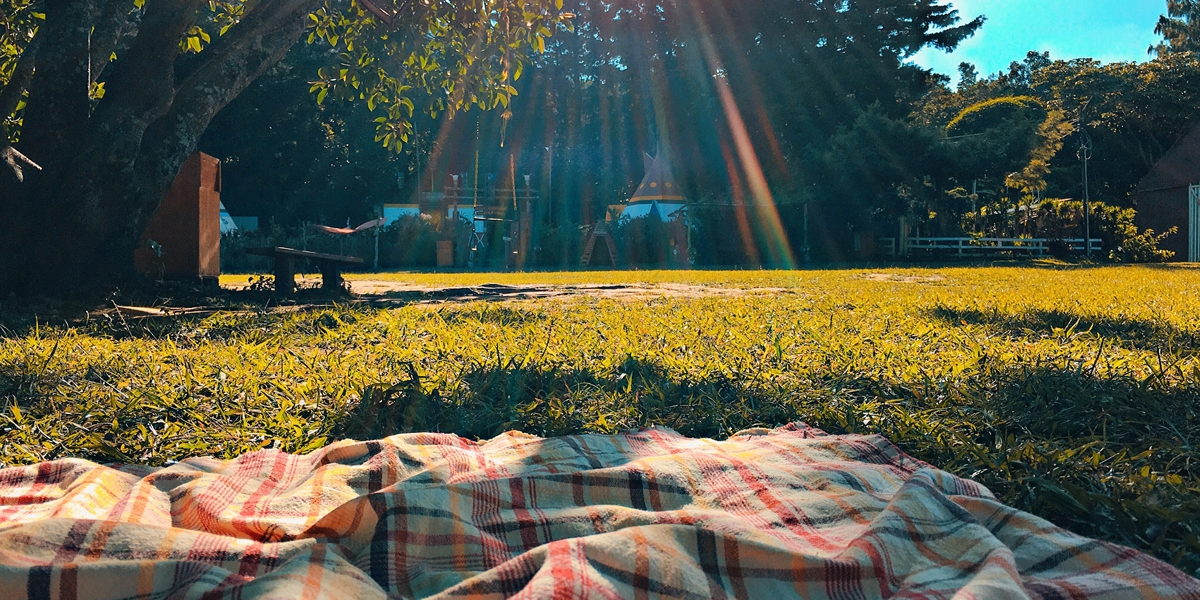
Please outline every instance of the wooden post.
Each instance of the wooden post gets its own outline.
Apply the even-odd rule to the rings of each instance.
[[[321,261],[320,266],[322,277],[322,289],[326,291],[337,291],[342,287],[343,280],[340,274],[340,267],[337,263],[330,261]]]
[[[295,294],[294,265],[293,258],[286,256],[275,256],[275,290],[276,294],[284,296],[291,296]]]

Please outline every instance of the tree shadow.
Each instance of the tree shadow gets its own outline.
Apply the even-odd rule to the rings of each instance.
[[[959,463],[954,469],[959,472],[979,471],[976,477],[1011,505],[1040,516],[1080,534],[1136,547],[1189,570],[1200,568],[1200,555],[1195,544],[1195,531],[1200,528],[1200,498],[1189,489],[1200,475],[1200,418],[1200,382],[1182,367],[1169,367],[1142,377],[1127,373],[1098,373],[1096,369],[1041,365],[1012,367],[979,375],[987,390],[980,405],[990,416],[978,442],[994,461],[1004,461],[1001,469]]]
[[[825,382],[813,388],[799,382],[788,388],[754,386],[716,374],[694,379],[672,373],[651,362],[631,357],[610,371],[509,362],[473,365],[451,381],[427,381],[412,366],[405,381],[369,387],[360,394],[362,400],[333,425],[330,438],[376,439],[399,433],[434,431],[487,440],[509,430],[518,430],[548,438],[586,433],[609,433],[649,426],[665,426],[691,437],[723,438],[741,429],[803,421],[835,434],[881,434],[915,457],[988,486],[1005,502],[1048,519],[1080,534],[1138,547],[1177,564],[1191,565],[1173,554],[1184,550],[1192,527],[1200,526],[1200,500],[1159,481],[1134,482],[1146,465],[1155,473],[1178,474],[1193,482],[1200,431],[1200,383],[1181,372],[1144,377],[1065,366],[1003,366],[954,381],[950,400],[924,398],[884,381]],[[1093,450],[1105,456],[1098,465],[1091,462]],[[886,400],[878,390],[892,389]]]
[[[796,419],[784,397],[769,395],[723,375],[696,380],[671,374],[656,364],[630,357],[610,373],[586,368],[564,368],[549,363],[519,364],[519,357],[497,364],[475,364],[450,381],[426,381],[410,364],[408,377],[402,382],[370,386],[361,392],[359,403],[333,426],[334,438],[374,439],[394,434],[427,431],[452,433],[468,438],[487,439],[513,429],[545,437],[590,433],[610,433],[650,426],[664,426],[693,437],[718,437],[751,427],[783,424]]]
[[[1013,367],[998,373],[989,373],[987,409],[995,412],[1002,422],[1025,435],[1045,439],[1084,439],[1103,438],[1106,444],[1136,447],[1161,447],[1180,446],[1191,448],[1193,443],[1200,443],[1200,424],[1195,417],[1200,414],[1200,381],[1195,380],[1189,367],[1173,366],[1167,360],[1163,369],[1138,378],[1127,372],[1099,373],[1096,368],[1055,367],[1046,365]]]
[[[989,327],[1013,338],[1048,337],[1061,337],[1079,334],[1089,334],[1100,338],[1114,340],[1136,349],[1155,349],[1170,348],[1190,350],[1199,349],[1196,330],[1183,330],[1167,322],[1121,317],[1084,315],[1061,309],[1030,309],[1017,313],[1002,312],[995,309],[957,308],[942,305],[926,310],[926,315],[954,326],[973,325]]]
[[[488,324],[503,327],[522,326],[543,321],[549,318],[544,310],[531,307],[491,302],[487,302],[475,306],[463,307],[456,306],[437,311],[441,318],[451,324]]]
[[[268,289],[218,289],[177,284],[135,289],[122,295],[106,299],[83,299],[68,301],[45,298],[11,298],[0,304],[0,340],[22,338],[44,329],[69,328],[121,338],[163,338],[215,314],[274,317],[301,312],[320,311],[363,302],[341,290],[329,291],[311,287],[298,289],[294,297],[280,298]]]
[[[590,285],[534,284],[519,285],[483,284],[478,286],[464,287],[451,287],[435,289],[416,289],[384,290],[365,294],[358,297],[363,301],[377,307],[393,307],[416,303],[467,303],[480,301],[493,302],[504,302],[518,300],[546,299],[609,292],[617,292],[636,289],[636,285],[620,284]]]

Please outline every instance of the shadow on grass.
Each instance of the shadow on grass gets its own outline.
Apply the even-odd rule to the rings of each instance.
[[[871,433],[883,435],[917,458],[964,477],[975,479],[993,491],[1002,501],[1085,536],[1132,546],[1192,573],[1200,573],[1200,496],[1194,492],[1200,482],[1200,381],[1191,373],[1192,367],[1176,368],[1168,361],[1161,371],[1139,376],[1068,366],[1001,366],[945,383],[945,396],[927,399],[904,389],[888,400],[864,397],[805,404],[797,409],[801,419],[832,433]],[[868,389],[871,382],[859,382],[846,388]]]
[[[1103,439],[1105,446],[1148,447],[1168,448],[1178,446],[1191,450],[1194,443],[1200,443],[1200,385],[1189,367],[1182,367],[1166,356],[1162,367],[1143,378],[1135,378],[1127,374],[1100,374],[1089,368],[1021,367],[990,375],[993,381],[982,385],[991,388],[986,407],[1024,436],[1048,439]]]
[[[449,324],[465,324],[470,323],[489,324],[502,327],[521,326],[546,320],[547,316],[544,311],[526,306],[517,306],[489,302],[467,308],[450,307],[438,311],[439,316]]]
[[[1092,369],[1049,367],[1012,368],[988,375],[993,381],[985,408],[993,414],[998,439],[992,441],[993,455],[1004,457],[1004,470],[989,470],[979,478],[1011,505],[1040,516],[1080,534],[1136,547],[1195,574],[1200,568],[1200,497],[1194,491],[1200,476],[1200,380],[1167,361],[1162,368],[1144,377],[1096,374]]]
[[[1159,349],[1166,348],[1189,349],[1200,349],[1196,331],[1185,331],[1165,322],[1116,317],[1096,317],[1083,315],[1060,309],[1045,309],[1029,310],[1019,313],[1007,313],[994,310],[964,309],[940,306],[926,310],[926,315],[951,325],[979,325],[992,328],[1012,337],[1049,337],[1087,333],[1102,338],[1112,339],[1139,349]]]
[[[426,431],[453,433],[470,438],[486,439],[514,429],[546,437],[586,433],[611,433],[653,425],[669,427],[687,436],[720,437],[752,426],[785,424],[795,418],[784,399],[754,390],[735,380],[722,376],[695,381],[678,379],[651,363],[629,357],[611,374],[576,368],[565,369],[546,364],[520,365],[514,359],[502,364],[473,366],[451,382],[425,382],[410,364],[409,377],[399,383],[371,386],[361,392],[359,405],[334,427],[335,437],[371,439],[399,433]]]
[[[270,318],[364,303],[341,290],[328,291],[317,288],[300,289],[294,297],[282,298],[267,290],[240,290],[201,288],[179,284],[140,288],[106,299],[95,298],[66,301],[47,298],[10,298],[0,303],[0,339],[15,339],[33,335],[42,329],[73,328],[120,338],[162,338],[215,314],[242,316],[255,315]]]

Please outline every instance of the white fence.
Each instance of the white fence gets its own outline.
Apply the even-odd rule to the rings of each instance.
[[[1188,262],[1200,262],[1200,185],[1190,186],[1189,201],[1189,230],[1183,233],[1188,237],[1189,247],[1188,258]]]
[[[962,256],[973,256],[1005,254],[1040,257],[1049,255],[1053,244],[1063,244],[1069,252],[1085,254],[1088,249],[1085,244],[1090,245],[1091,253],[1096,254],[1102,250],[1103,244],[1101,239],[1092,239],[1088,241],[1077,239],[1054,240],[1041,238],[988,238],[948,237],[936,238],[910,237],[898,248],[893,237],[881,240],[884,251],[894,256],[897,251],[904,256],[910,255],[916,252],[920,253]]]

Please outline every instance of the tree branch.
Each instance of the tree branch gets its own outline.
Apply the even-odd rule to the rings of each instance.
[[[36,62],[36,57],[40,43],[41,37],[36,35],[23,52],[15,66],[13,74],[0,92],[0,120],[7,118],[15,112],[34,74]]]
[[[104,143],[105,138],[124,137],[140,142],[141,133],[150,121],[162,115],[169,107],[175,92],[173,71],[175,60],[180,53],[179,43],[185,32],[195,23],[197,10],[203,0],[157,0],[149,3],[132,45],[117,63],[106,87],[106,93],[92,114],[91,131],[97,143]],[[131,152],[135,148],[122,148]]]
[[[359,4],[361,5],[369,12],[389,27],[395,28],[396,20],[394,16],[387,13],[380,8],[371,0],[358,0]]]
[[[228,32],[199,54],[186,75],[181,73],[181,81],[169,110],[153,122],[146,131],[134,165],[135,187],[139,198],[129,197],[135,203],[121,209],[136,222],[141,212],[154,209],[136,204],[139,199],[161,199],[174,179],[181,164],[195,149],[199,139],[217,113],[267,70],[279,62],[298,41],[308,25],[307,16],[322,0],[263,0],[261,4]]]
[[[128,32],[130,21],[129,17],[134,7],[134,0],[108,0],[93,22],[94,27],[91,39],[90,55],[91,79],[94,84],[110,63],[110,59],[121,40]]]
[[[289,24],[294,28],[299,25],[295,39],[290,40],[293,45],[298,39],[300,34],[307,25],[306,16],[322,2],[318,0],[264,0],[227,33],[219,37],[194,59],[178,71],[181,90],[190,87],[188,81],[197,78],[207,78],[212,69],[223,69],[230,59],[252,50],[253,45],[259,44],[276,29]],[[255,72],[252,78],[257,78],[261,72]],[[291,37],[289,32],[285,37]]]
[[[140,172],[160,168],[163,151],[181,160],[194,150],[195,144],[217,112],[243,91],[264,72],[279,62],[294,45],[307,27],[307,15],[319,5],[322,0],[265,0],[224,36],[216,40],[199,55],[202,59],[192,64],[188,73],[183,76],[170,111],[155,123],[153,132],[147,133],[145,146],[139,160]],[[167,185],[175,173],[160,173],[159,177],[168,177]],[[150,156],[157,156],[148,164],[142,162]]]
[[[28,166],[40,171],[43,168],[5,142],[0,142],[0,157],[8,166],[12,171],[18,182],[24,182],[24,166]]]

